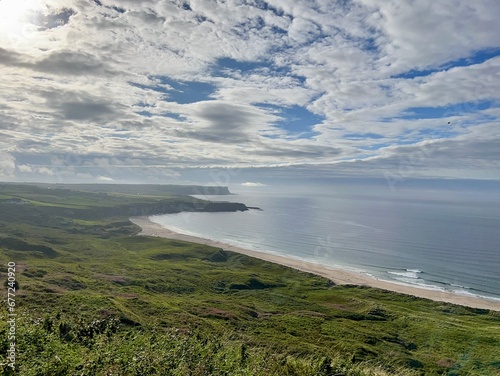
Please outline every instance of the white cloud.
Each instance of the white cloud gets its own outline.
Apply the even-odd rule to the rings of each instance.
[[[374,11],[367,20],[376,30],[375,36],[382,49],[384,55],[381,60],[388,72],[397,73],[413,69],[422,69],[440,66],[452,60],[467,57],[476,51],[498,47],[498,39],[495,35],[500,34],[500,26],[497,21],[496,15],[500,13],[500,2],[493,0],[486,0],[471,2],[456,0],[446,0],[437,2],[430,0],[409,1],[389,0],[356,0],[362,4],[370,7]]]
[[[262,183],[256,182],[245,182],[240,184],[243,186],[250,187],[263,187],[267,185]]]
[[[99,176],[98,175],[97,180],[102,181],[111,182],[109,181],[113,181],[115,180],[109,177],[103,176]]]
[[[19,171],[22,172],[26,172],[30,173],[33,172],[33,168],[32,170],[31,166],[27,165],[21,165],[19,166],[18,167]]]
[[[290,38],[300,44],[308,43],[314,40],[321,33],[320,29],[317,25],[310,21],[300,17],[296,17],[298,18],[294,18],[288,30],[288,34]]]
[[[11,176],[13,175],[16,168],[16,159],[9,153],[4,152],[0,152],[0,176]]]
[[[45,167],[37,167],[36,170],[37,173],[39,174],[51,176],[56,176],[56,171],[55,173],[52,169]]]
[[[494,142],[478,141],[476,132],[498,127],[499,118],[500,58],[496,57],[462,67],[448,68],[449,61],[467,58],[478,51],[499,47],[500,24],[494,19],[500,11],[500,3],[493,0],[476,1],[444,0],[440,2],[383,0],[327,1],[268,0],[268,9],[233,0],[222,3],[192,0],[184,10],[179,2],[102,0],[103,7],[94,2],[51,0],[53,12],[69,9],[65,25],[16,37],[0,35],[0,65],[3,73],[0,89],[0,148],[10,152],[0,163],[3,175],[36,173],[65,179],[80,173],[80,178],[125,180],[127,175],[178,178],[176,169],[197,166],[271,166],[336,164],[336,169],[361,173],[393,163],[391,158],[430,138],[452,146],[436,154],[449,174],[462,175],[452,162],[460,159],[471,172],[479,167],[495,175]],[[288,121],[278,109],[302,106],[325,119],[314,127],[317,136],[307,139],[280,126]],[[176,92],[169,83],[178,80],[200,82],[212,85],[213,91],[197,103],[173,103]],[[417,119],[406,116],[412,107],[451,106],[439,119]],[[418,69],[438,69],[435,73],[413,79],[393,76]],[[439,171],[425,164],[419,168],[424,174]],[[490,110],[481,110],[481,100],[493,102]],[[232,61],[221,71],[217,71],[220,59]],[[489,153],[472,153],[472,146],[480,147]],[[245,64],[254,65],[252,72],[242,68]]]

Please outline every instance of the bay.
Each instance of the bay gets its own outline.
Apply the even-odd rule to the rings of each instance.
[[[312,186],[299,189],[235,189],[236,195],[200,197],[217,201],[242,202],[249,206],[263,209],[232,213],[184,213],[153,216],[152,220],[175,231],[219,241],[254,250],[274,253],[334,267],[338,267],[368,274],[380,279],[431,289],[451,291],[458,294],[480,296],[500,301],[500,204],[495,193],[458,190],[400,190],[395,193],[379,187],[372,187],[368,190],[357,187],[334,189]]]

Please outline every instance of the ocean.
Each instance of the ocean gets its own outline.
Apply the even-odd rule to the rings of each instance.
[[[500,201],[496,192],[463,190],[398,189],[395,193],[383,186],[365,187],[343,187],[338,188],[318,187],[303,187],[299,189],[232,189],[236,195],[200,197],[212,200],[240,202],[263,209],[232,213],[184,213],[153,216],[152,220],[174,231],[220,241],[249,249],[283,255],[329,266],[367,274],[379,279],[435,290],[448,291],[463,295],[478,296],[500,301]]]

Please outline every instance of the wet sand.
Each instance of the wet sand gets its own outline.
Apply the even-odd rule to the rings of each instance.
[[[340,285],[345,284],[368,286],[414,296],[439,301],[477,308],[492,309],[490,310],[500,311],[500,302],[471,296],[458,295],[453,293],[435,290],[430,290],[381,280],[363,274],[341,269],[330,268],[323,265],[317,264],[283,256],[251,250],[220,242],[208,239],[178,233],[170,230],[152,221],[147,217],[131,217],[130,221],[142,228],[142,232],[138,235],[161,237],[178,240],[207,245],[242,254],[263,260],[286,266],[325,277]]]

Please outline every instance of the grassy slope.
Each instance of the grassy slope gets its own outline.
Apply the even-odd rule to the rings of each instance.
[[[0,260],[3,265],[15,260],[20,288],[17,300],[18,375],[143,375],[147,374],[198,375],[326,375],[330,374],[363,375],[405,374],[492,375],[499,373],[500,317],[498,313],[455,306],[367,288],[334,286],[325,279],[269,263],[205,246],[162,239],[133,236],[139,230],[123,217],[108,217],[99,209],[93,219],[74,218],[76,206],[92,211],[93,206],[139,205],[166,197],[117,194],[100,198],[91,192],[45,191],[33,187],[10,190],[4,186],[1,191],[2,199],[13,197],[31,199],[32,205],[2,205],[0,216]],[[4,364],[7,347],[6,302],[0,308],[0,362]],[[44,216],[44,210],[50,211],[58,207],[57,216]],[[0,280],[7,280],[3,266]],[[187,200],[169,195],[170,200]]]

